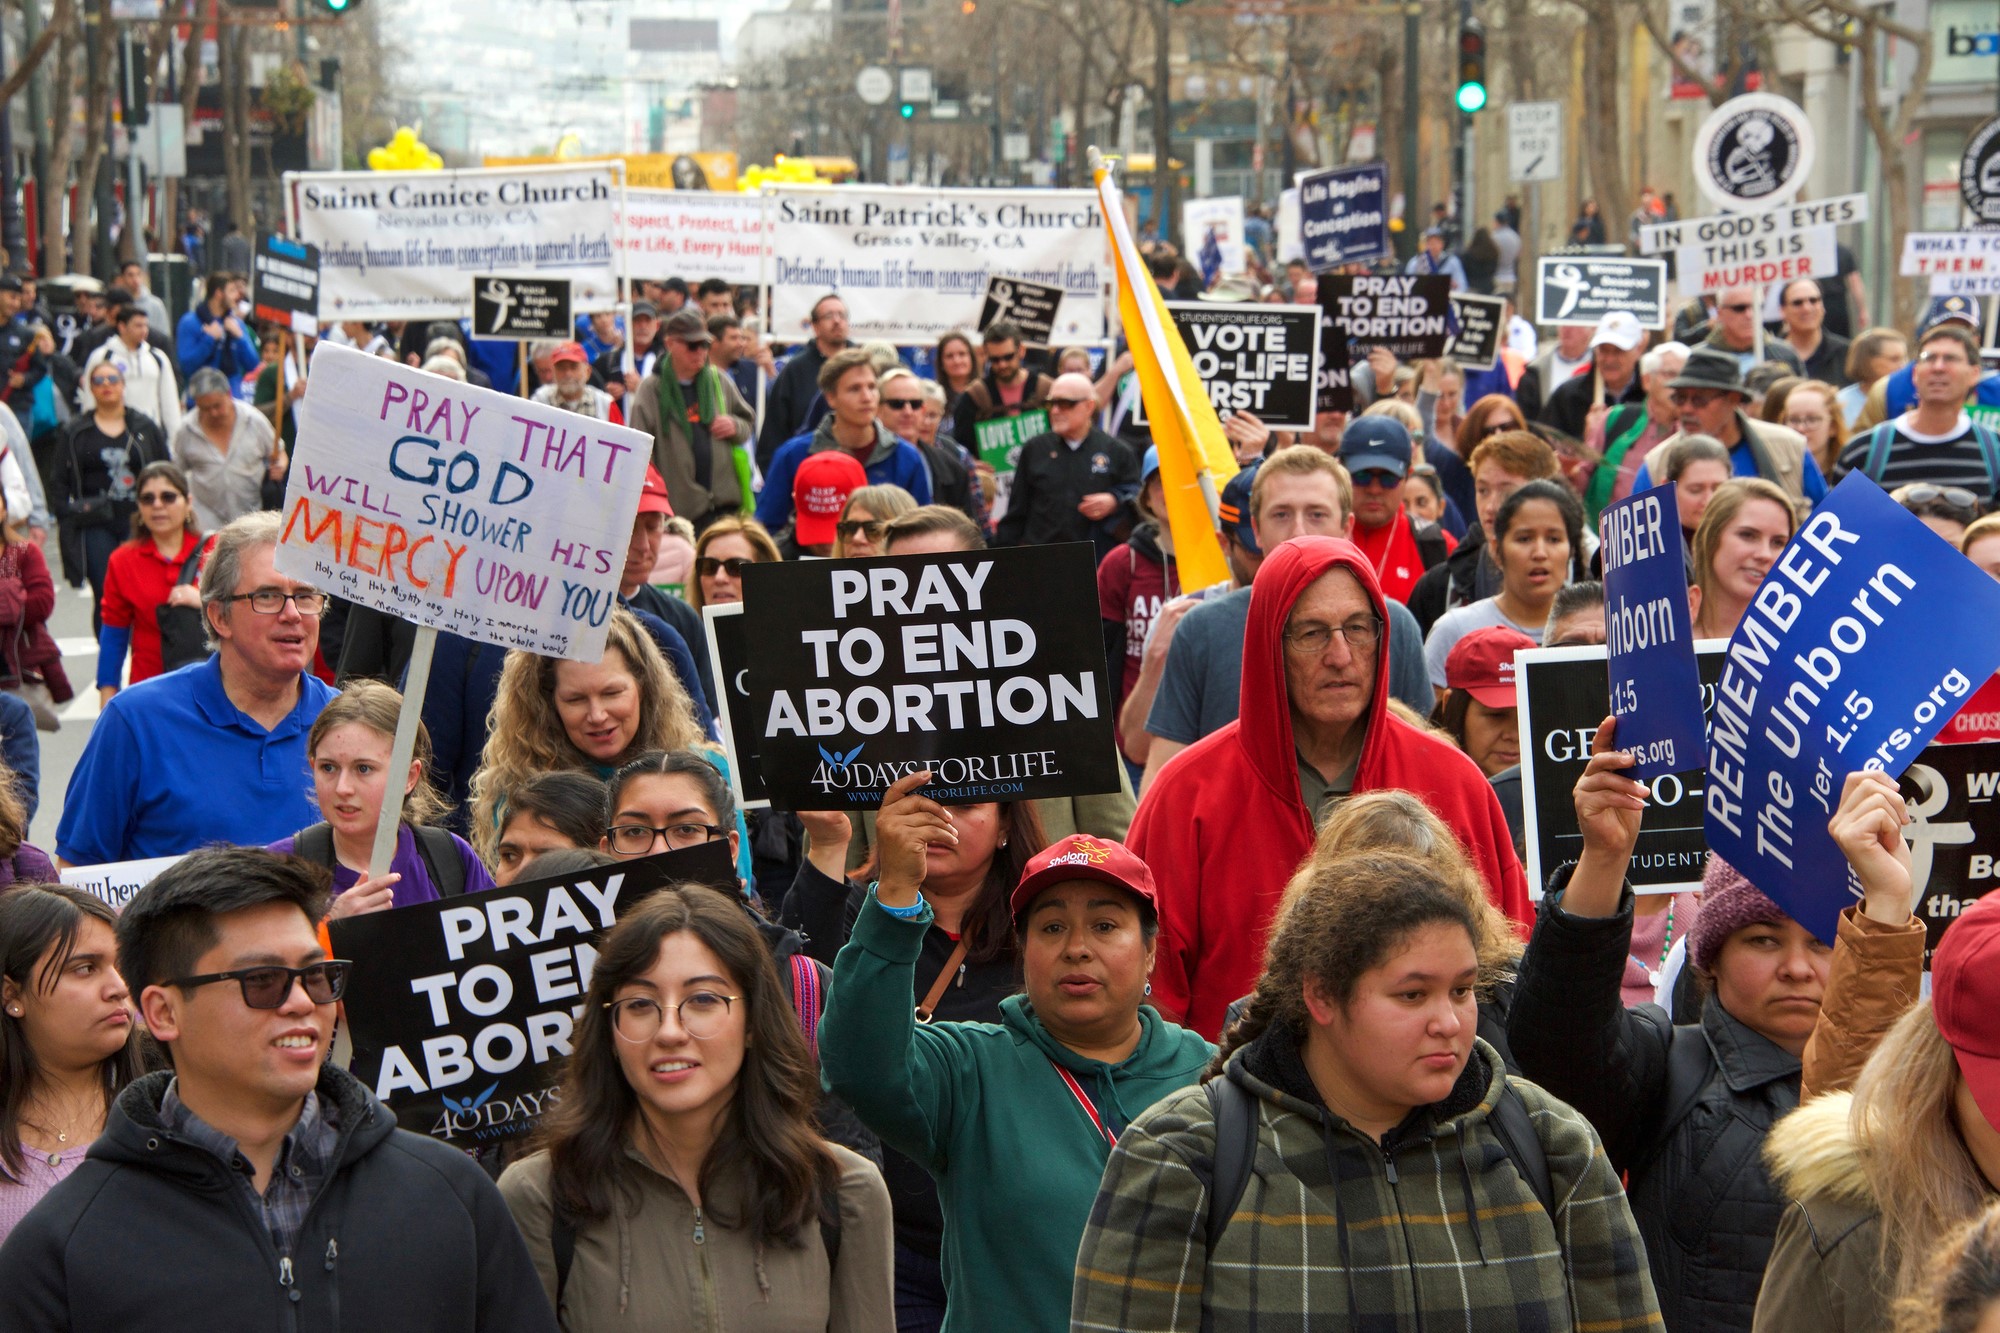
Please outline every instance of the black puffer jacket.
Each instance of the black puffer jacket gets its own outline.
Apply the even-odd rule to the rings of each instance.
[[[1626,891],[1619,915],[1601,919],[1570,916],[1559,905],[1568,870],[1556,874],[1523,963],[1508,1026],[1512,1050],[1524,1073],[1591,1119],[1614,1166],[1630,1173],[1628,1195],[1646,1245],[1663,1318],[1670,1333],[1720,1333],[1751,1328],[1757,1297],[1786,1200],[1768,1175],[1761,1151],[1771,1126],[1799,1103],[1800,1060],[1730,1016],[1720,1004],[1707,1004],[1700,1025],[1675,1027],[1657,1005],[1620,1006],[1620,988],[1633,918],[1633,896]]]
[[[19,1333],[73,1329],[201,1330],[417,1329],[490,1333],[554,1333],[557,1325],[528,1252],[499,1193],[468,1154],[443,1143],[396,1129],[394,1117],[360,1082],[332,1065],[320,1074],[318,1094],[340,1125],[333,1169],[313,1200],[290,1256],[278,1254],[266,1225],[220,1158],[164,1125],[159,1110],[171,1072],[144,1077],[122,1092],[86,1162],[49,1194],[0,1246],[0,1328]]]
[[[1493,562],[1484,558],[1484,532],[1475,521],[1461,541],[1440,563],[1428,564],[1406,603],[1425,636],[1446,611],[1493,595],[1499,591],[1501,574]]]

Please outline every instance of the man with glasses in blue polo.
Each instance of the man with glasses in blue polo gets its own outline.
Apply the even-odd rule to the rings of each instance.
[[[273,560],[281,523],[275,512],[245,514],[220,530],[201,575],[200,598],[212,653],[209,660],[141,682],[113,696],[100,717],[70,780],[56,837],[59,865],[90,865],[181,854],[214,842],[268,845],[318,821],[308,774],[307,733],[335,691],[312,674],[325,595],[277,572]]]
[[[101,1134],[76,1170],[46,1195],[0,1246],[0,1327],[10,1330],[421,1329],[436,1333],[554,1333],[557,1325],[529,1254],[496,1188],[471,1157],[447,1144],[398,1129],[395,1117],[363,1083],[326,1058],[352,963],[328,956],[315,928],[329,906],[323,873],[302,861],[250,847],[213,847],[192,853],[137,893],[118,920],[118,965],[150,1034],[171,1054],[172,1068],[144,1076],[118,1092]]]

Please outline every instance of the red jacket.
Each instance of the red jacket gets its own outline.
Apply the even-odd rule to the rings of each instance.
[[[1386,616],[1384,597],[1368,561],[1350,541],[1306,536],[1285,542],[1269,554],[1256,575],[1246,630],[1239,719],[1178,753],[1159,773],[1138,806],[1127,843],[1151,867],[1158,889],[1161,926],[1152,1000],[1162,1012],[1212,1040],[1219,1033],[1228,1004],[1250,992],[1262,967],[1268,926],[1289,880],[1312,846],[1316,831],[1301,794],[1283,659],[1282,632],[1293,605],[1313,582],[1333,568],[1344,568],[1359,581],[1380,615]],[[1499,801],[1476,765],[1448,741],[1410,726],[1388,712],[1389,635],[1380,636],[1374,697],[1353,790],[1402,789],[1418,795],[1458,837],[1497,905],[1518,923],[1533,920],[1525,881]]]

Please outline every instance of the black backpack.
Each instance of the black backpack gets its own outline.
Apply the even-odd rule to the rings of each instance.
[[[1206,1246],[1211,1256],[1247,1186],[1257,1139],[1257,1117],[1254,1097],[1225,1074],[1210,1080],[1204,1088],[1214,1118],[1216,1133],[1208,1202]],[[1555,1212],[1552,1180],[1545,1152],[1524,1102],[1509,1079],[1490,1120],[1514,1166],[1552,1220]]]
[[[465,868],[456,843],[447,829],[417,825],[413,827],[417,849],[432,883],[441,899],[465,894]],[[322,822],[302,830],[295,836],[293,854],[329,869],[337,867],[330,826]]]

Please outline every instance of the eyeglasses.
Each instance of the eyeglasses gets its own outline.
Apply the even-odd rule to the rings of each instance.
[[[185,498],[178,493],[173,491],[149,492],[143,493],[137,497],[138,503],[144,506],[163,506],[172,504]]]
[[[695,822],[682,822],[659,828],[638,824],[617,825],[606,830],[612,853],[627,857],[636,857],[649,853],[656,837],[663,839],[670,850],[677,850],[696,846],[721,839],[726,831],[718,825]]]
[[[122,383],[122,376],[115,374],[93,374],[90,378],[89,382],[92,387],[118,384]]]
[[[1351,649],[1360,652],[1372,651],[1379,639],[1383,623],[1380,617],[1371,616],[1366,620],[1350,622],[1336,627],[1323,624],[1311,624],[1286,631],[1284,637],[1287,648],[1295,654],[1304,657],[1320,656],[1329,647],[1336,631],[1344,638]]]
[[[1969,360],[1959,353],[1947,353],[1936,351],[1921,354],[1915,359],[1918,366],[1944,366],[1957,367],[1971,364]]]
[[[882,400],[885,406],[891,410],[903,410],[912,411],[919,410],[924,404],[921,398],[911,399],[886,398]]]
[[[1732,303],[1719,306],[1720,309],[1733,313],[1741,313],[1751,311],[1754,307],[1754,303]]]
[[[696,560],[696,569],[698,574],[705,577],[714,575],[720,571],[725,571],[733,578],[741,579],[745,571],[756,563],[754,559],[741,557],[719,558],[704,556]]]
[[[344,995],[352,963],[346,960],[325,960],[300,969],[271,965],[179,978],[160,983],[187,991],[206,984],[233,980],[239,984],[245,1005],[253,1009],[274,1010],[283,1007],[290,999],[295,983],[303,983],[308,999],[317,1005],[333,1004]]]
[[[838,537],[844,541],[848,541],[859,535],[865,535],[870,542],[879,541],[887,525],[885,521],[871,520],[842,520],[835,525]]]
[[[741,997],[698,990],[671,1007],[652,997],[633,997],[605,1004],[604,1008],[610,1011],[613,1030],[620,1039],[633,1043],[651,1041],[660,1030],[667,1008],[673,1009],[684,1032],[691,1038],[704,1040],[717,1036],[730,1013],[733,1001]]]
[[[276,615],[281,613],[286,603],[290,602],[300,616],[309,618],[320,615],[325,609],[328,599],[325,594],[310,589],[287,593],[274,589],[259,589],[250,593],[231,596],[223,600],[230,603],[248,601],[255,613],[266,615]]]
[[[1675,405],[1700,409],[1708,406],[1722,396],[1720,392],[1710,391],[1673,390],[1672,399]]]
[[[1051,397],[1045,400],[1048,407],[1068,410],[1082,405],[1092,400]]]
[[[1403,478],[1395,473],[1386,469],[1369,469],[1352,473],[1350,479],[1354,486],[1366,489],[1392,489],[1403,482]]]

